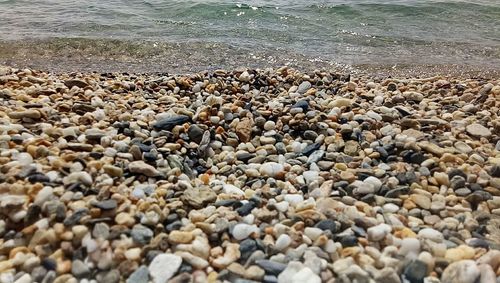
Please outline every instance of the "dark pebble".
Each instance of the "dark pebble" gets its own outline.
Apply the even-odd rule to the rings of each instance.
[[[152,145],[148,145],[141,142],[135,142],[134,144],[138,146],[142,153],[143,152],[148,152],[152,150],[153,148],[153,146]]]
[[[205,131],[198,126],[199,125],[194,124],[190,126],[190,127],[188,130],[188,135],[190,139],[191,140],[198,144],[201,142],[204,132]]]
[[[235,206],[233,205],[239,201],[236,200],[220,200],[222,201],[218,201],[214,203],[214,206],[217,207],[223,206],[226,207],[230,207]]]
[[[258,246],[255,240],[246,238],[248,239],[246,239],[240,242],[240,245],[239,249],[241,254],[240,260],[244,262],[248,259],[251,254],[258,249]]]
[[[173,129],[176,125],[180,125],[189,121],[191,119],[187,116],[183,115],[177,115],[175,116],[174,116],[158,120],[154,125],[153,127],[157,130],[165,130],[169,131]]]
[[[103,210],[108,210],[115,209],[117,206],[117,201],[113,199],[107,199],[109,200],[100,201],[94,204],[94,206]]]
[[[57,262],[54,259],[50,258],[43,258],[41,262],[41,266],[42,266],[47,270],[56,270],[57,266]]]
[[[272,275],[265,275],[263,279],[263,282],[266,283],[277,283],[278,281],[277,277]]]
[[[31,183],[38,183],[36,182],[45,183],[50,182],[50,181],[49,177],[45,176],[46,175],[39,173],[35,173],[37,174],[31,175],[28,177],[28,181]]]
[[[72,79],[64,81],[64,85],[69,88],[71,89],[74,86],[76,86],[80,88],[84,88],[89,85],[88,84],[88,83],[82,80],[76,79]]]
[[[480,203],[484,201],[486,201],[492,199],[492,195],[489,193],[485,191],[477,190],[479,191],[475,191],[468,195],[465,199],[470,203],[476,206]]]
[[[310,140],[314,141],[318,137],[318,133],[314,131],[310,130],[308,130],[304,132],[304,137],[306,140]]]
[[[467,180],[467,176],[462,170],[453,168],[454,169],[451,169],[448,173],[449,180],[452,180],[454,176],[459,176],[463,177],[463,179]]]
[[[368,194],[364,196],[363,196],[360,200],[366,203],[371,204],[375,202],[375,195],[373,194]]]
[[[75,103],[73,107],[72,106],[72,111],[80,115],[82,115],[88,112],[92,112],[96,110],[97,109],[93,106],[89,104]]]
[[[236,210],[240,216],[245,216],[251,213],[251,211],[255,208],[255,204],[252,202],[248,202],[244,204]]]
[[[397,89],[397,85],[394,83],[389,83],[387,86],[387,90],[390,91],[396,91]]]
[[[299,101],[292,106],[291,108],[302,108],[305,113],[308,109],[309,105],[308,101],[305,100],[301,100]]]
[[[413,153],[410,158],[411,163],[417,164],[421,164],[422,162],[426,160],[426,158],[423,153],[419,152],[415,152],[417,153]]]
[[[105,155],[101,152],[90,152],[89,155],[92,158],[98,160],[96,159],[100,159]]]
[[[55,220],[60,222],[61,220],[62,222],[64,218],[65,220],[66,214],[66,207],[62,204],[58,204],[55,209]]]
[[[318,143],[313,143],[311,144],[306,146],[302,152],[302,155],[308,156],[312,154],[312,153],[320,148],[320,144]]]
[[[158,155],[156,153],[152,152],[145,152],[143,155],[143,159],[148,162],[150,163],[154,163],[158,159]]]
[[[170,232],[175,230],[179,230],[182,226],[182,222],[180,221],[175,221],[165,226],[166,231]]]
[[[255,154],[252,154],[247,152],[244,152],[236,154],[236,158],[241,161],[246,162],[251,159],[255,157]]]
[[[385,148],[380,146],[376,147],[375,146],[375,150],[379,153],[382,160],[388,159],[386,158],[390,155],[389,154]]]
[[[163,254],[164,252],[160,250],[151,250],[147,252],[146,257],[146,263],[149,265],[157,255]]]
[[[490,176],[493,177],[500,178],[500,165],[495,165],[491,168],[490,172]]]
[[[147,227],[140,224],[136,224],[131,231],[130,235],[134,241],[140,244],[148,244],[151,240],[154,235],[153,231]]]
[[[78,223],[82,217],[83,217],[88,214],[88,209],[86,208],[81,208],[79,209],[78,209],[72,214],[65,219],[63,223],[66,226],[72,226]]]
[[[396,198],[403,194],[407,194],[409,191],[410,190],[408,186],[398,186],[398,187],[387,192],[385,195],[386,198]]]
[[[472,183],[468,185],[469,189],[472,191],[481,191],[483,190],[482,186],[476,183]]]
[[[269,274],[277,276],[286,268],[286,265],[285,264],[269,260],[263,259],[261,260],[257,260],[255,263],[260,267],[265,270],[266,274]]]
[[[403,276],[411,283],[423,283],[424,279],[427,275],[427,264],[419,260],[413,260],[411,263],[406,266]]]
[[[326,230],[330,231],[334,234],[337,230],[337,225],[335,221],[331,219],[325,219],[327,220],[322,220],[318,222],[315,226],[315,227],[325,231]]]
[[[489,242],[488,242],[485,240],[478,238],[472,238],[468,240],[467,244],[472,247],[475,248],[484,248],[488,249],[490,246]]]
[[[466,180],[462,176],[456,175],[454,177],[450,179],[450,187],[455,190],[460,188],[464,188],[466,184]]]
[[[29,225],[32,224],[38,220],[41,212],[41,207],[37,205],[31,205],[28,209],[27,213],[24,219],[25,223]]]
[[[183,263],[180,267],[178,271],[178,273],[184,273],[182,272],[192,273],[193,271],[193,270],[192,266],[188,264],[183,262]]]
[[[351,247],[356,246],[358,245],[358,241],[356,236],[352,235],[348,235],[343,237],[341,237],[339,242],[342,244],[342,247]]]

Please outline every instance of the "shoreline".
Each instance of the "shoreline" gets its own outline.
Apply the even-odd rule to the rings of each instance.
[[[345,72],[301,71],[286,66],[272,70],[237,69],[174,75],[115,74],[47,72],[0,66],[0,280],[7,282],[77,282],[84,279],[115,283],[220,282],[330,282],[404,282],[497,282],[500,276],[500,77],[486,79],[435,77],[398,79]]]
[[[187,74],[206,71],[212,72],[218,69],[234,70],[244,68],[256,69],[277,68],[287,66],[307,72],[322,70],[372,77],[380,79],[389,78],[421,78],[438,76],[463,79],[471,78],[494,79],[500,77],[500,67],[494,61],[487,64],[465,61],[461,64],[437,63],[432,64],[416,61],[418,58],[395,61],[389,58],[378,58],[372,61],[367,59],[359,60],[355,58],[337,58],[333,61],[321,57],[297,53],[290,50],[254,50],[250,48],[234,47],[222,43],[198,42],[171,43],[167,42],[111,40],[84,38],[53,38],[49,39],[0,41],[0,65],[49,71],[55,73],[81,72],[86,73],[132,73],[153,74],[158,73]]]

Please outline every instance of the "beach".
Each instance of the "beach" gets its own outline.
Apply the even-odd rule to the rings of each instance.
[[[321,68],[308,70],[293,67],[216,69],[202,72],[154,73],[128,72],[50,71],[0,66],[0,282],[156,282],[296,282],[473,283],[500,282],[500,78],[495,75],[468,75],[432,74],[428,76],[396,76]]]

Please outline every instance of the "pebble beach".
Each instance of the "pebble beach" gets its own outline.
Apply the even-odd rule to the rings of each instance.
[[[185,75],[108,73],[54,73],[0,66],[0,283],[56,282],[111,283],[223,282],[314,283],[500,283],[500,79],[434,77],[406,79],[382,78],[317,70],[304,73],[292,68],[216,70]]]

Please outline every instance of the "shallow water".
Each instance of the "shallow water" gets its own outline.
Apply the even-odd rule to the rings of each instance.
[[[238,3],[226,0],[186,1],[135,0],[113,1],[66,1],[56,0],[32,1],[0,0],[0,62],[20,65],[25,64],[64,70],[94,68],[103,70],[112,69],[131,71],[139,70],[184,71],[245,66],[273,66],[286,64],[309,67],[381,66],[394,69],[404,66],[455,66],[459,69],[491,71],[500,69],[500,0],[466,1],[434,1],[430,0],[372,1],[313,0],[289,1],[243,1]]]

